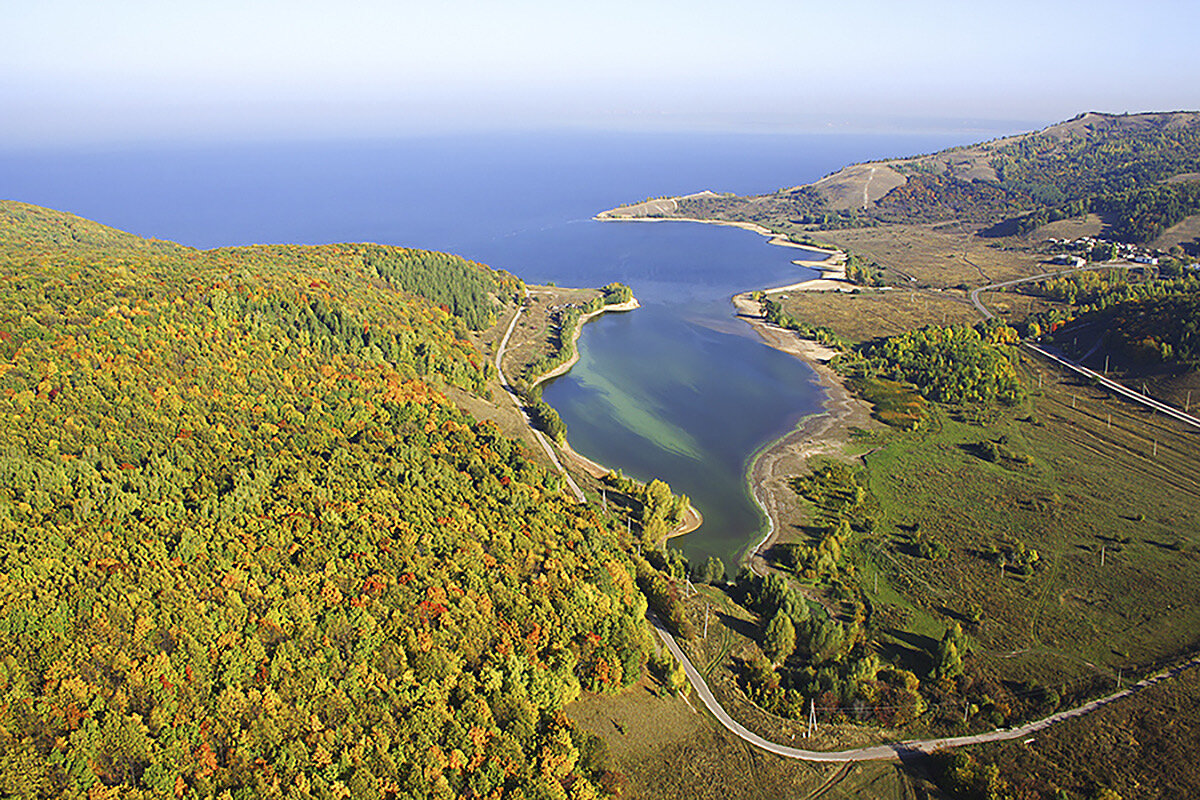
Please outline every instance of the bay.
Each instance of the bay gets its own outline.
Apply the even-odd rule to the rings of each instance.
[[[803,252],[766,245],[766,239],[745,231],[688,223],[600,223],[592,215],[624,202],[709,189],[755,194],[812,181],[849,163],[934,150],[979,139],[978,132],[912,135],[655,134],[584,131],[560,131],[354,141],[179,145],[149,143],[108,148],[0,150],[0,196],[72,212],[130,232],[204,248],[268,242],[316,243],[370,241],[452,252],[518,274],[528,282],[594,287],[617,279],[630,285],[644,308],[628,314],[606,315],[585,326],[577,367],[545,388],[545,397],[564,416],[573,445],[584,454],[642,480],[657,477],[690,496],[707,520],[700,531],[672,542],[694,559],[714,554],[731,564],[764,522],[746,490],[745,467],[750,453],[820,408],[823,397],[806,365],[762,345],[749,327],[734,318],[729,296],[740,291],[802,280],[808,273],[790,263]]]

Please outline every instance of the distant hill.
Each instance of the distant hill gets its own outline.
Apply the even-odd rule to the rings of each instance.
[[[992,234],[1023,232],[1046,222],[1092,210],[1118,217],[1117,234],[1128,241],[1147,241],[1187,215],[1200,210],[1200,112],[1180,112],[1115,115],[1092,112],[1038,131],[920,156],[851,165],[813,183],[759,196],[740,197],[709,192],[607,211],[608,217],[661,216],[752,222],[780,232],[851,227],[888,223],[921,223],[957,221],[981,228],[998,225]]]

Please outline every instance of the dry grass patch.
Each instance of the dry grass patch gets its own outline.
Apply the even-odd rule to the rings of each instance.
[[[828,327],[841,336],[856,343],[877,337],[894,335],[932,324],[974,323],[980,317],[962,291],[941,291],[900,288],[886,290],[865,289],[858,292],[838,292],[794,291],[770,296],[781,303],[784,313],[800,321]]]
[[[1050,797],[1061,787],[1076,797],[1096,797],[1099,788],[1110,788],[1123,798],[1179,798],[1200,796],[1200,773],[1195,768],[1195,743],[1200,737],[1200,670],[1190,669],[1176,677],[1082,718],[1071,720],[1042,732],[1027,744],[1016,742],[987,745],[970,752],[981,761],[998,765],[1001,775],[1022,796]]]
[[[1087,214],[1086,216],[1070,218],[1050,223],[1039,228],[1030,235],[1031,239],[1039,241],[1054,238],[1072,240],[1083,237],[1098,237],[1102,235],[1106,224],[1098,214]]]
[[[1153,242],[1154,247],[1164,250],[1169,250],[1172,246],[1180,245],[1193,254],[1200,252],[1200,215],[1194,215],[1186,218],[1181,222],[1169,229]]]
[[[902,285],[907,281],[938,288],[962,285],[976,286],[1044,272],[1042,264],[1043,256],[1028,249],[1024,242],[1011,239],[986,239],[976,236],[972,229],[953,223],[934,225],[887,225],[864,228],[817,232],[814,237],[875,261],[885,268],[885,280],[892,285]]]

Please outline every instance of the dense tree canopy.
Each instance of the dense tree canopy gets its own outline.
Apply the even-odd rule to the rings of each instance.
[[[926,327],[861,345],[854,360],[842,362],[845,368],[908,382],[916,386],[923,396],[932,401],[951,404],[1000,402],[1014,404],[1020,396],[1020,385],[1014,368],[1000,342],[1007,340],[1015,341],[1016,331],[1004,327],[985,335],[975,328],[959,325]]]
[[[560,495],[556,481],[491,424],[470,419],[435,388],[444,383],[477,390],[487,372],[486,362],[462,333],[476,318],[442,296],[424,300],[420,254],[359,245],[202,251],[134,238],[66,215],[5,202],[0,205],[0,782],[4,796],[239,797],[589,797],[605,792],[606,772],[560,710],[579,690],[615,690],[637,678],[648,647],[645,605],[623,533]],[[431,255],[432,275],[467,268]],[[516,288],[512,279],[494,274],[476,286]],[[396,279],[382,264],[392,257],[410,271]]]

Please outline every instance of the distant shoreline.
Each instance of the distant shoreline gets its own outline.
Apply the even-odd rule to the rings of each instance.
[[[820,277],[772,288],[760,290],[768,293],[782,291],[815,291],[834,290],[849,291],[858,287],[846,279],[845,265],[846,255],[843,250],[797,243],[756,223],[705,219],[691,217],[643,216],[626,216],[620,212],[624,209],[634,209],[656,203],[677,203],[681,199],[704,196],[717,196],[712,191],[705,191],[690,195],[668,198],[605,211],[594,216],[593,220],[607,222],[689,222],[743,229],[766,237],[769,244],[827,254],[825,259],[818,261],[799,259],[791,261],[795,265],[821,271]]]

